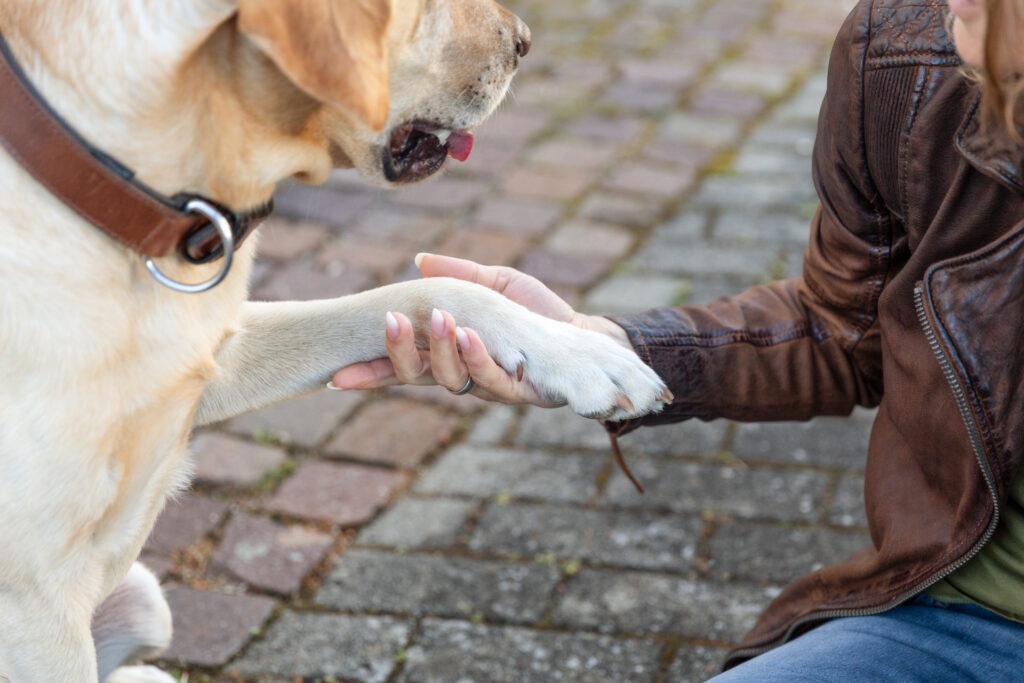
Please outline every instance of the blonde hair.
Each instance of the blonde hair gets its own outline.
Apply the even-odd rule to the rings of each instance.
[[[1024,111],[1024,79],[1021,72],[1024,62],[1024,0],[986,0],[987,24],[984,48],[985,69],[974,75],[982,85],[981,115],[986,131],[1009,137],[1013,142],[1024,143],[1024,136],[1021,129],[1021,115]]]

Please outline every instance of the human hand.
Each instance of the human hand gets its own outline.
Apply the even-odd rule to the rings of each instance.
[[[507,403],[527,403],[544,407],[558,406],[540,396],[530,383],[522,381],[522,372],[511,374],[494,362],[479,336],[473,329],[460,327],[448,312],[436,310],[432,312],[426,349],[417,348],[413,326],[409,319],[401,313],[389,312],[386,317],[386,344],[388,357],[346,367],[335,374],[331,384],[338,389],[367,389],[399,384],[440,384],[457,394],[469,385],[473,394],[483,399]],[[419,254],[415,261],[425,277],[447,276],[476,283],[489,288],[539,314],[589,330],[605,333],[626,348],[632,348],[624,330],[607,319],[580,314],[537,279],[508,267],[482,265],[466,260],[430,254]]]

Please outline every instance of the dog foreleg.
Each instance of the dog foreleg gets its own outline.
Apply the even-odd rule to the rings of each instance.
[[[216,354],[218,374],[204,390],[194,422],[197,426],[229,418],[242,413],[323,388],[336,370],[350,364],[386,355],[383,330],[385,314],[392,297],[382,293],[383,288],[336,299],[299,302],[248,302],[243,306],[239,329],[227,339]]]
[[[521,369],[524,378],[552,401],[566,401],[573,410],[588,417],[620,419],[659,410],[671,397],[659,377],[629,349],[624,348],[606,336],[538,315],[483,286],[449,278],[430,278],[391,285],[332,300],[272,303],[248,303],[243,307],[240,327],[216,353],[219,373],[204,390],[194,423],[200,426],[323,387],[335,371],[348,365],[385,356],[384,319],[387,311],[403,312],[412,321],[420,346],[426,346],[432,308],[448,310],[459,323],[476,330],[499,365],[511,373]]]

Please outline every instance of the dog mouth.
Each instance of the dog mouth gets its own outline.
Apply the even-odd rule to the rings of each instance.
[[[452,130],[436,124],[420,122],[413,122],[396,127],[391,133],[388,145],[383,156],[383,170],[388,181],[398,184],[413,182],[426,178],[440,170],[449,156],[459,161],[465,161],[469,156],[472,149],[474,139],[471,132],[464,130]]]

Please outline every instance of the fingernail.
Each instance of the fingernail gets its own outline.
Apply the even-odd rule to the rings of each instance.
[[[417,268],[420,268],[423,258],[429,254],[425,252],[417,253],[414,258],[414,262]]]
[[[435,308],[432,313],[431,322],[432,333],[435,338],[440,339],[444,336],[446,324],[445,325],[445,320],[441,312]]]
[[[399,336],[399,327],[398,322],[394,315],[390,312],[386,312],[386,334],[391,341],[396,341]]]
[[[464,351],[469,351],[471,346],[470,338],[462,327],[457,326],[455,332],[458,345]]]
[[[341,387],[339,387],[333,384],[333,381],[330,381],[326,383],[326,388],[333,391],[345,391],[345,389]]]

